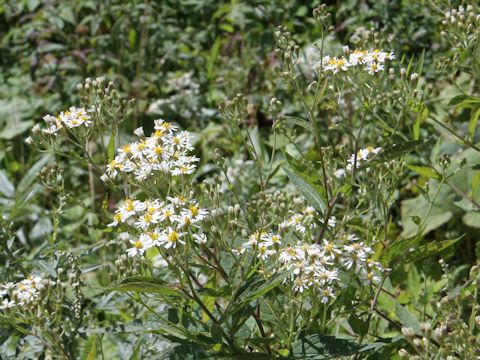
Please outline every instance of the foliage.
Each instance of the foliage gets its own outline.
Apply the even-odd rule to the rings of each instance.
[[[215,2],[208,0],[152,1],[24,1],[0,1],[1,60],[0,116],[0,229],[0,351],[2,358],[237,359],[354,359],[401,358],[426,359],[477,358],[480,338],[478,229],[480,225],[479,62],[480,8],[473,2],[421,1],[349,1],[305,4],[299,1]]]

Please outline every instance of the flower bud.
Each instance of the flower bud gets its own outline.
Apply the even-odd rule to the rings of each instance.
[[[138,128],[134,130],[134,134],[138,136],[138,137],[142,139],[146,137],[145,136],[144,132],[143,127],[138,127]]]

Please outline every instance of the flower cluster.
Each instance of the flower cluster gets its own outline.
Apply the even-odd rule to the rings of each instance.
[[[83,108],[71,107],[67,110],[62,112],[57,116],[47,115],[42,118],[45,122],[46,126],[42,130],[38,124],[33,127],[32,133],[36,133],[40,131],[45,134],[50,135],[57,135],[58,132],[65,128],[72,129],[79,127],[85,127],[87,128],[93,125],[92,119],[90,114],[92,110],[86,110]]]
[[[472,5],[469,5],[465,8],[462,4],[457,9],[453,9],[445,13],[445,18],[442,22],[443,25],[455,27],[459,29],[466,28],[470,27],[469,31],[474,29],[472,28],[480,22],[480,13],[477,13]]]
[[[278,232],[262,230],[253,233],[237,252],[241,254],[250,253],[261,259],[267,268],[271,268],[274,272],[281,271],[289,272],[291,276],[287,279],[291,284],[294,291],[302,293],[308,289],[314,290],[324,304],[336,297],[336,292],[344,286],[340,279],[340,273],[344,273],[356,275],[364,282],[370,284],[380,282],[380,273],[384,270],[381,264],[372,259],[373,250],[362,242],[354,235],[337,236],[336,240],[329,241],[324,238],[321,243],[310,244],[304,241],[307,228],[311,231],[317,227],[314,221],[319,215],[312,207],[307,207],[303,212],[293,215],[278,225]],[[286,230],[289,229],[300,236],[302,240],[294,245],[288,243]],[[333,229],[337,223],[333,217],[326,224]]]
[[[119,149],[117,154],[113,160],[107,165],[106,174],[103,175],[103,180],[114,179],[118,173],[129,174],[133,174],[136,180],[141,181],[146,179],[158,171],[175,176],[188,174],[192,174],[196,167],[195,163],[200,159],[194,156],[188,156],[188,151],[193,149],[189,142],[190,136],[188,131],[176,132],[177,128],[170,123],[160,119],[155,121],[154,132],[150,137],[145,137],[142,127],[135,130],[135,134],[139,136],[140,140],[125,145]]]
[[[279,255],[279,260],[283,267],[283,269],[291,272],[290,280],[294,291],[304,292],[307,289],[317,290],[323,303],[326,303],[335,298],[336,291],[344,286],[341,282],[339,276],[340,272],[349,272],[358,275],[361,279],[367,283],[378,283],[380,280],[380,273],[383,269],[382,266],[371,258],[373,252],[371,248],[358,241],[357,237],[353,236],[349,236],[350,241],[345,244],[335,242],[324,239],[322,244],[300,244],[282,249]]]
[[[0,296],[1,298],[0,309],[5,309],[17,306],[25,306],[34,303],[40,296],[42,289],[44,289],[48,283],[48,280],[44,280],[42,277],[36,276],[31,276],[17,283],[10,282],[0,286]]]
[[[317,227],[314,219],[318,217],[318,213],[313,207],[309,206],[305,208],[303,212],[294,213],[290,217],[279,224],[279,229],[286,229],[290,228],[295,230],[302,234],[305,234],[307,230],[312,230]]]
[[[160,246],[166,249],[175,248],[180,244],[184,245],[189,238],[193,239],[196,243],[203,244],[207,242],[206,235],[202,233],[199,228],[199,224],[208,214],[207,210],[200,208],[198,204],[195,200],[189,200],[181,196],[169,197],[164,201],[158,199],[141,201],[134,199],[126,199],[115,213],[113,222],[108,225],[111,227],[115,227],[122,223],[135,228],[135,233],[140,233],[139,237],[124,231],[120,236],[120,240],[129,242],[131,246],[127,251],[128,256],[142,255],[150,248],[156,246]]]
[[[384,63],[388,60],[392,60],[396,58],[393,52],[387,52],[377,49],[371,51],[359,50],[355,50],[350,52],[346,49],[347,56],[337,57],[326,56],[322,59],[321,63],[317,63],[314,67],[315,70],[322,68],[326,71],[330,71],[335,74],[341,71],[346,71],[350,68],[356,67],[360,67],[372,75],[384,70]]]
[[[370,160],[374,156],[379,153],[383,149],[380,147],[375,148],[371,147],[367,147],[359,150],[356,155],[352,154],[350,158],[348,159],[346,169],[338,169],[335,171],[335,175],[337,178],[341,178],[345,176],[347,172],[351,172],[354,167],[357,169],[363,165]]]

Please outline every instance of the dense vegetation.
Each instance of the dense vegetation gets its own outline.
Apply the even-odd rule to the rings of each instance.
[[[0,351],[1,359],[337,359],[474,359],[480,357],[480,278],[478,237],[480,225],[480,37],[480,7],[473,1],[424,0],[308,2],[292,0],[277,1],[145,0],[0,1]]]

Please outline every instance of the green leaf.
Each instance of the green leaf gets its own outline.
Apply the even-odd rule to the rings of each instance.
[[[240,297],[240,302],[243,304],[247,304],[263,296],[281,284],[291,273],[287,271],[288,272],[278,273],[267,279],[264,279],[262,275],[255,275],[253,279],[258,279],[251,282],[251,284],[248,288]]]
[[[422,106],[421,110],[418,113],[415,123],[413,127],[413,134],[414,140],[418,140],[420,135],[420,127],[421,125],[428,117],[429,112],[427,107],[423,106]]]
[[[211,327],[211,334],[212,340],[216,343],[222,343],[222,339],[223,335],[222,330],[220,325],[213,323]]]
[[[109,163],[114,159],[115,153],[115,135],[112,131],[112,133],[109,140],[107,151],[107,159]]]
[[[405,239],[400,239],[396,241],[388,247],[383,251],[381,259],[383,264],[389,264],[393,261],[397,260],[402,257],[405,253],[411,250],[414,250],[420,239],[421,238],[416,236],[411,238]]]
[[[419,261],[434,255],[446,249],[454,244],[464,236],[461,236],[455,239],[439,241],[433,241],[426,244],[420,245],[415,248],[414,251],[407,253],[401,258],[401,263],[404,264],[411,262]]]
[[[362,336],[366,335],[368,331],[369,327],[369,320],[364,320],[357,316],[357,315],[353,315],[349,317],[348,322],[354,332],[359,335]]]
[[[473,114],[469,122],[468,128],[468,132],[469,138],[473,140],[476,130],[478,122],[480,115],[480,108],[478,108]]]
[[[3,139],[10,140],[26,131],[26,130],[30,129],[33,124],[33,121],[29,120],[27,121],[9,121],[5,127],[4,127],[0,133],[0,139]]]
[[[432,143],[433,138],[427,138],[429,139],[417,140],[396,144],[389,145],[383,149],[380,153],[371,160],[365,163],[360,169],[364,169],[368,167],[382,163],[384,163],[408,154],[414,150],[418,149]]]
[[[480,213],[476,212],[469,212],[465,214],[462,219],[465,224],[470,227],[476,228],[480,228]]]
[[[207,354],[205,352],[201,347],[195,344],[180,344],[182,345],[175,346],[167,350],[165,353],[161,355],[159,359],[166,360],[193,360],[208,359],[212,358]]]
[[[85,351],[88,351],[88,353],[86,352],[84,357],[81,357],[85,360],[96,360],[97,356],[97,345],[96,336],[94,335],[89,337],[85,346]]]
[[[407,168],[423,176],[428,178],[439,179],[440,177],[432,168],[425,166],[421,166],[407,165]]]
[[[350,356],[356,354],[361,353],[386,346],[389,343],[373,343],[360,345],[347,339],[338,338],[334,336],[320,335],[316,334],[307,336],[296,341],[292,345],[292,359],[336,359],[343,356]]]
[[[450,100],[448,105],[452,106],[467,105],[471,104],[480,103],[480,98],[472,96],[461,94],[463,95],[458,95],[454,97]]]
[[[310,122],[304,119],[298,117],[290,116],[285,116],[287,123],[294,125],[296,125],[304,128],[313,134],[314,132],[312,126]]]
[[[36,181],[36,176],[39,171],[49,162],[54,159],[51,154],[47,154],[38,160],[26,173],[18,184],[17,189],[17,193],[22,193],[28,190],[32,184]]]
[[[402,201],[401,206],[401,220],[403,228],[402,236],[405,238],[409,238],[418,234],[424,235],[448,222],[452,217],[457,208],[452,203],[451,195],[447,187],[443,187],[435,201],[432,205],[430,212],[429,211],[430,203],[422,196],[420,196]],[[437,184],[431,184],[429,193],[432,198],[439,185]],[[416,216],[421,219],[422,229],[411,220]]]
[[[303,195],[309,204],[322,214],[326,207],[325,190],[321,184],[321,180],[320,177],[316,171],[307,165],[303,165],[297,160],[286,153],[285,154],[289,166],[284,169],[290,179]]]
[[[397,317],[403,326],[412,328],[416,333],[420,332],[420,325],[418,321],[416,319],[405,307],[398,303],[396,303],[395,309],[395,313]]]
[[[165,296],[172,296],[181,297],[184,295],[179,291],[167,286],[165,282],[153,278],[140,276],[133,276],[135,277],[130,277],[124,280],[119,284],[113,287],[109,288],[110,291],[131,291],[143,293],[156,293]]]
[[[222,42],[222,37],[218,36],[220,37],[217,37],[210,51],[210,53],[208,57],[207,58],[207,67],[206,65],[207,73],[207,77],[209,80],[213,80],[214,71],[215,67],[215,63],[219,55],[221,47]]]
[[[128,333],[155,333],[173,336],[181,340],[184,340],[193,337],[186,333],[181,329],[177,327],[173,326],[160,322],[134,322],[127,324],[116,324],[112,326],[108,327],[88,328],[81,328],[78,330],[80,333],[91,334],[105,334]]]
[[[15,193],[15,188],[13,184],[10,181],[4,171],[0,170],[0,193],[9,198],[13,197]]]
[[[128,34],[128,38],[129,44],[131,48],[134,48],[136,43],[137,34],[135,30],[136,29],[131,28]]]

